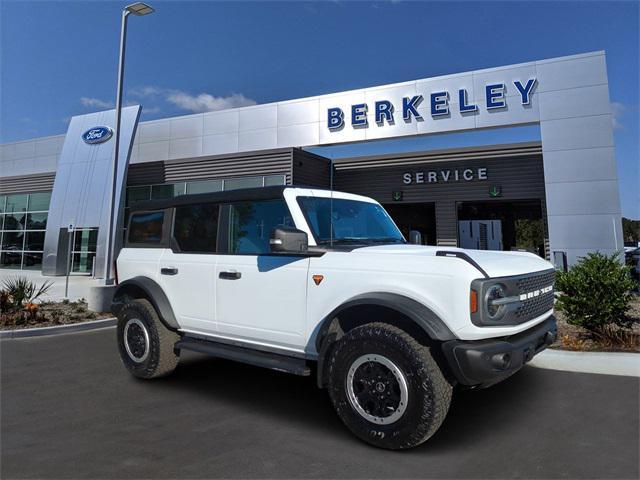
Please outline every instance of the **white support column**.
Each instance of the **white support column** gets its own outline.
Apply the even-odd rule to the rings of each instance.
[[[550,244],[551,251],[566,251],[569,265],[588,252],[597,250],[608,254],[622,249],[621,214],[605,56],[604,51],[590,54],[545,61],[536,62],[538,81],[537,95],[539,104]]]

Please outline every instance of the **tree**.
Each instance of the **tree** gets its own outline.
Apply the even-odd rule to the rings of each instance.
[[[633,220],[623,217],[622,220],[622,225],[624,242],[633,242],[635,243],[640,242],[640,220]]]

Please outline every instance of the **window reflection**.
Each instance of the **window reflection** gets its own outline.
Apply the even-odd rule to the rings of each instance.
[[[51,196],[51,192],[34,192],[23,194],[12,194],[0,196],[0,268],[27,269],[41,269],[42,261],[45,233]]]

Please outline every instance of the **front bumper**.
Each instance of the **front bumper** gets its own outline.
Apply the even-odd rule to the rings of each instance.
[[[475,341],[454,340],[446,342],[442,345],[443,351],[449,365],[458,382],[463,385],[485,387],[495,384],[516,372],[536,355],[554,342],[557,336],[556,318],[552,315],[543,322],[521,333],[507,337]]]

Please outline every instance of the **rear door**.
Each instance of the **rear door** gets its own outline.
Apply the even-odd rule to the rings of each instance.
[[[202,203],[175,207],[171,243],[171,248],[164,250],[159,262],[159,276],[160,282],[171,303],[181,329],[198,333],[209,334],[216,332],[215,311],[215,271],[217,259],[217,237],[220,206],[214,203]]]
[[[294,226],[284,199],[279,199],[232,203],[223,207],[222,214],[220,244],[220,253],[216,267],[216,317],[219,334],[229,338],[302,351],[304,346],[304,335],[306,316],[306,294],[309,257],[270,254],[269,239],[274,228],[281,225]]]

